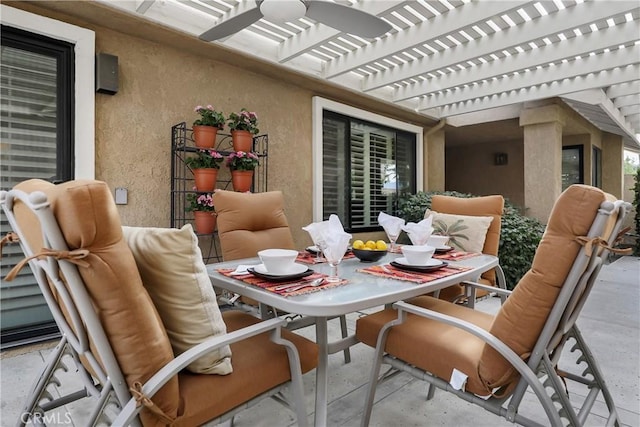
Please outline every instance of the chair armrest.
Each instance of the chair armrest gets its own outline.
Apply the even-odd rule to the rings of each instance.
[[[142,391],[144,395],[150,398],[169,380],[193,361],[205,354],[211,351],[222,347],[268,331],[278,331],[288,323],[285,319],[273,318],[226,334],[213,337],[181,354],[155,373],[142,387]],[[142,407],[137,407],[135,399],[132,397],[126,404],[118,416],[114,421],[113,425],[129,425],[137,415],[139,411]]]
[[[472,287],[477,289],[481,289],[490,292],[496,293],[500,295],[503,295],[508,296],[513,292],[510,290],[499,288],[494,286],[486,285],[480,283],[468,281],[463,281],[462,284],[466,286]]]
[[[553,405],[552,401],[546,393],[542,384],[538,379],[534,371],[509,347],[497,338],[487,331],[471,323],[458,318],[401,301],[393,304],[393,307],[398,310],[398,318],[392,322],[401,322],[406,316],[403,312],[409,313],[459,328],[474,335],[482,340],[493,348],[513,366],[522,376],[533,390],[541,402],[545,401],[544,407],[550,420],[557,420],[559,426],[560,420],[557,413],[549,410]]]

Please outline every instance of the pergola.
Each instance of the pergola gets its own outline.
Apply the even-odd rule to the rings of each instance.
[[[304,17],[291,22],[275,23],[263,18],[226,38],[212,42],[331,83],[350,91],[356,91],[437,120],[445,119],[452,126],[482,123],[489,114],[493,120],[517,117],[522,105],[544,99],[558,97],[599,129],[623,137],[625,148],[640,152],[640,5],[639,1],[609,0],[478,1],[464,0],[335,0],[340,3],[379,17],[390,24],[392,29],[380,37],[367,39],[344,32]],[[120,1],[98,0],[103,3],[188,34],[196,36],[260,4],[253,0],[166,0]]]

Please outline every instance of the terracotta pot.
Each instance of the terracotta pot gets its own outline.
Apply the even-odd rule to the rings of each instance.
[[[219,127],[205,126],[193,126],[193,136],[196,147],[201,148],[214,148]]]
[[[195,182],[195,186],[198,192],[212,192],[214,189],[217,181],[218,169],[212,168],[207,168],[203,169],[194,169],[193,171]]]
[[[217,216],[215,212],[203,211],[194,211],[194,215],[195,221],[194,227],[197,234],[211,234],[215,231]]]
[[[234,170],[236,171],[231,171],[233,188],[237,192],[245,192],[250,191],[253,181],[253,170],[246,171]]]
[[[234,151],[241,151],[248,152],[252,151],[253,147],[253,135],[251,132],[242,130],[231,130],[232,142]]]

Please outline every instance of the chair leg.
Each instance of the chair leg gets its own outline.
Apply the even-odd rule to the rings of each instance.
[[[620,422],[616,407],[610,392],[598,365],[586,342],[582,336],[576,324],[574,324],[570,333],[571,336],[575,339],[576,343],[572,351],[578,350],[581,354],[576,363],[583,362],[587,363],[587,368],[583,372],[583,377],[588,374],[593,375],[593,379],[589,385],[591,390],[599,390],[602,394],[610,414],[609,418],[612,424],[619,426]],[[590,411],[587,401],[577,414],[579,419],[584,420]],[[586,384],[588,382],[583,379],[581,382]],[[594,382],[597,387],[592,387]],[[597,391],[591,391],[596,395]]]
[[[427,394],[426,400],[430,400],[434,397],[436,389],[436,388],[433,384],[429,383],[428,385]]]
[[[341,317],[340,315],[340,322],[341,332],[342,338],[346,338],[348,337],[348,333],[346,320],[346,316],[342,315]],[[350,350],[351,349],[347,348],[343,350],[345,364],[347,364],[351,362]]]
[[[392,327],[402,322],[404,320],[404,316],[402,320],[398,319],[389,322],[382,327],[378,335],[373,363],[367,389],[367,394],[361,422],[361,427],[366,427],[369,425],[375,393],[377,387],[379,374],[385,351],[387,337]]]
[[[61,340],[51,352],[48,357],[36,380],[33,385],[25,403],[19,419],[18,426],[25,426],[28,420],[37,413],[40,417],[36,414],[34,418],[42,418],[44,411],[40,407],[40,403],[43,399],[49,402],[55,401],[53,397],[46,388],[52,384],[59,384],[59,382],[55,377],[55,372],[59,369],[67,369],[62,363],[62,357],[67,353],[67,341],[64,335]]]
[[[368,427],[370,421],[373,403],[377,386],[379,373],[382,363],[384,352],[384,346],[375,349],[376,350],[373,365],[372,365],[370,378],[368,383],[364,409],[361,421],[361,427]]]

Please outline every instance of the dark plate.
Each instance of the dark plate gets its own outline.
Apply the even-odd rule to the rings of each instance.
[[[396,268],[404,270],[420,272],[426,272],[436,270],[444,267],[449,264],[443,260],[440,264],[435,265],[423,266],[416,266],[404,264],[393,261],[389,263]]]
[[[293,274],[287,275],[271,275],[266,273],[262,273],[257,271],[253,268],[248,268],[247,271],[256,276],[269,281],[278,282],[285,281],[294,280],[308,276],[314,273],[314,270],[308,269],[300,273]]]
[[[440,254],[449,252],[453,250],[454,248],[450,246],[446,246],[448,247],[438,248],[435,251],[435,253]]]

